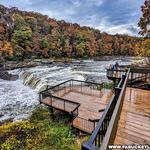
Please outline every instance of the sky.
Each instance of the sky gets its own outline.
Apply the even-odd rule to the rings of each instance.
[[[120,33],[118,34],[138,35],[138,29],[139,31],[137,24],[141,15],[141,11],[140,8],[141,6],[144,2],[144,0],[0,0],[0,4],[10,7],[17,7],[21,10],[32,11],[38,12],[49,16],[50,18],[54,18],[58,20],[64,20],[68,22],[77,23],[81,25],[82,26],[89,26],[111,34],[115,34]]]

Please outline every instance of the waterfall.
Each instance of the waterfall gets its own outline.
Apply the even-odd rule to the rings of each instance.
[[[35,91],[39,93],[40,92],[46,89],[48,85],[48,81],[45,79],[46,80],[42,79],[41,79],[34,74],[29,72],[23,71],[21,71],[19,75],[19,77],[23,82],[23,84],[28,86],[35,90]]]

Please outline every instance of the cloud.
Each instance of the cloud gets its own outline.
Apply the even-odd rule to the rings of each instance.
[[[101,6],[102,5],[104,0],[86,0],[86,2],[92,5]]]
[[[83,26],[90,26],[112,34],[120,33],[123,34],[137,35],[138,31],[138,29],[137,24],[141,15],[140,7],[144,2],[144,0],[135,0],[137,1],[129,0],[117,0],[113,1],[107,0],[43,0],[0,0],[0,4],[3,4],[7,6],[13,6],[17,7],[22,10],[33,11],[39,12],[43,14],[47,14],[50,17],[55,18],[59,20],[65,20],[68,22],[78,23],[82,25]]]
[[[104,18],[98,26],[94,28],[101,30],[100,31],[109,33],[110,34],[126,34],[131,35],[138,36],[138,33],[139,29],[136,24],[133,23],[125,24],[114,25],[107,21],[108,18]]]
[[[128,25],[124,25],[112,26],[105,26],[105,28],[101,29],[101,26],[97,28],[105,32],[112,34],[125,34],[137,36],[138,34],[137,35],[138,31],[138,27],[137,29],[136,25],[130,24],[126,24]]]

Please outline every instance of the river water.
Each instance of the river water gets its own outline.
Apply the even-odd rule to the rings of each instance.
[[[32,110],[38,105],[39,105],[38,96],[38,92],[43,90],[48,86],[46,85],[52,86],[67,80],[72,79],[85,80],[97,82],[103,82],[101,81],[109,82],[107,78],[106,77],[106,68],[118,61],[118,63],[123,65],[130,64],[134,62],[134,58],[126,57],[126,58],[110,60],[111,61],[102,61],[84,60],[81,62],[76,61],[70,64],[66,64],[56,63],[49,65],[39,66],[31,68],[19,69],[13,70],[9,72],[13,74],[17,74],[21,77],[16,81],[5,81],[0,79],[0,122],[10,119],[14,121],[19,120],[23,120],[21,119],[27,118],[32,114]]]

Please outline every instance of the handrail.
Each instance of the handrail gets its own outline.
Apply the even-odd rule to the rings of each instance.
[[[49,95],[50,97],[55,98],[61,100],[66,101],[70,103],[72,103],[77,105],[81,104],[73,101],[70,101],[70,100],[58,97],[53,95]]]
[[[104,82],[100,83],[92,82],[86,81],[82,81],[74,79],[71,79],[71,81],[81,82],[84,83],[91,84],[100,85],[100,86],[104,84]]]
[[[82,149],[85,150],[94,150],[97,148],[93,145],[95,140],[96,139],[102,125],[104,121],[105,117],[107,114],[109,109],[112,104],[113,101],[115,97],[115,95],[113,95],[111,101],[110,102],[106,108],[102,116],[97,124],[97,125],[90,138],[89,141],[83,143],[82,145]]]
[[[127,70],[123,69],[119,69],[121,70],[117,69],[107,69],[107,77],[110,79],[114,78],[119,79],[121,79],[122,75],[125,75],[123,74],[127,72]]]
[[[95,124],[100,120],[93,120],[93,121],[88,119],[82,118],[78,116],[79,106],[80,108],[80,103],[72,101],[68,99],[62,98],[63,93],[65,93],[72,90],[74,90],[76,89],[72,86],[79,86],[79,88],[77,88],[77,90],[79,93],[81,89],[81,92],[85,92],[83,89],[83,87],[89,87],[89,89],[91,92],[91,94],[93,94],[92,91],[96,89],[99,90],[99,86],[103,87],[104,83],[99,83],[83,81],[72,79],[69,80],[52,87],[48,88],[40,93],[40,99],[43,99],[43,95],[45,97],[50,97],[50,105],[55,108],[60,110],[60,109],[68,112],[74,117],[76,117],[75,120],[76,118],[75,122],[78,121],[80,122],[84,129],[82,130],[88,133],[92,133],[95,128]],[[71,106],[71,111],[67,106],[66,104],[67,102],[73,104],[73,109]],[[60,100],[61,101],[63,101],[62,104],[53,103],[53,99],[56,102]],[[86,91],[86,92],[87,95],[89,91]],[[80,84],[77,83],[79,82]],[[75,108],[74,106],[75,104]]]
[[[116,112],[116,107],[118,106],[118,102],[120,102],[120,100],[123,96],[123,94],[122,94],[126,88],[125,88],[127,84],[128,76],[129,78],[130,69],[129,69],[126,75],[126,79],[124,75],[122,79],[122,81],[121,79],[118,85],[115,89],[116,90],[115,94],[113,94],[112,98],[105,110],[95,129],[93,133],[88,141],[83,143],[82,145],[82,149],[85,150],[95,150],[100,148],[101,144],[105,145],[102,143],[106,142],[104,141],[106,134],[107,136],[107,132],[111,129],[109,129],[110,127],[110,123],[113,121],[111,121],[114,115],[115,110]],[[104,135],[104,140],[103,138]],[[100,149],[103,150],[105,149]],[[109,123],[109,127],[108,125]],[[105,129],[104,127],[105,125]],[[101,134],[101,138],[100,136]]]
[[[130,71],[130,68],[127,73],[126,78],[123,85],[121,92],[114,110],[109,124],[107,131],[103,140],[102,144],[100,148],[102,150],[107,150],[108,148],[108,147],[109,144],[113,144],[117,129],[117,127],[120,115],[123,104],[123,102],[125,95],[126,88],[127,84]]]
[[[87,133],[90,133],[91,134],[95,128],[96,123],[100,120],[91,121],[93,120],[83,118],[79,116],[78,116],[73,120],[78,119],[81,121],[82,126],[82,130]],[[90,126],[90,130],[92,131],[87,131],[89,128],[86,127],[89,127]],[[84,122],[84,123],[83,124],[83,122]],[[86,123],[85,124],[85,122],[86,122]],[[73,123],[73,125],[74,125],[74,124]]]
[[[115,71],[122,72],[126,72],[125,68],[124,70],[122,69],[107,69],[107,71]]]
[[[45,90],[41,91],[40,94],[49,90],[51,90],[59,86],[71,81],[74,81],[82,83],[92,84],[95,85],[93,84],[101,86],[104,85],[104,82],[100,83],[93,82],[85,81],[78,80],[74,79],[70,79],[70,80],[65,81],[57,85],[50,87]]]
[[[131,68],[130,72],[133,73],[150,73],[150,67],[131,67]]]
[[[59,100],[66,102],[71,103],[75,105],[78,105],[69,113],[73,114],[73,112],[75,112],[79,107],[80,105],[81,104],[73,101],[70,101],[70,100],[58,97],[47,93],[42,93],[45,94],[48,98],[49,96],[52,100],[53,98]],[[41,101],[41,100],[40,99],[40,101]]]
[[[78,103],[78,105],[72,112],[71,110],[72,115],[74,111],[75,113],[76,109],[77,111],[80,106],[80,103]]]
[[[46,90],[41,91],[40,94],[47,91],[59,86],[71,81],[72,79],[65,81],[59,84],[46,89]]]

